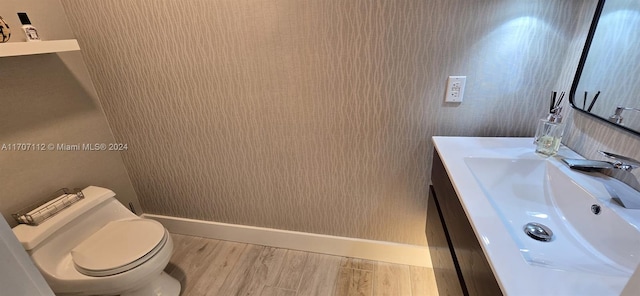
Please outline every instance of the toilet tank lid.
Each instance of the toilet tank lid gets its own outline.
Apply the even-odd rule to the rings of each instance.
[[[73,204],[56,215],[36,226],[21,224],[13,228],[13,232],[26,250],[31,250],[43,241],[57,230],[69,223],[84,213],[110,198],[115,196],[114,192],[108,189],[95,186],[89,186],[82,190],[85,198]]]

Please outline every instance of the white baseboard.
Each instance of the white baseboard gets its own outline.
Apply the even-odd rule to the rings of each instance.
[[[292,231],[223,223],[148,214],[144,214],[143,217],[155,220],[163,224],[168,231],[172,233],[188,235],[246,243],[332,255],[380,261],[392,263],[425,267],[432,267],[429,251],[428,247],[397,243],[335,236]]]

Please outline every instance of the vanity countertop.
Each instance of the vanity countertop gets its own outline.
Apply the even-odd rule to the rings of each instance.
[[[488,199],[464,160],[467,157],[545,159],[534,152],[535,147],[532,143],[533,138],[495,138],[473,137],[432,137],[435,147],[442,160],[453,186],[500,287],[505,295],[619,295],[626,284],[630,276],[611,276],[586,272],[563,271],[529,264],[523,258],[518,246],[509,234],[509,231]],[[560,162],[560,157],[583,158],[563,145],[557,155],[546,159],[551,162]]]

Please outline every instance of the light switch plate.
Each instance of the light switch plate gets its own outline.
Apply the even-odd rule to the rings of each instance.
[[[450,102],[459,103],[463,101],[463,98],[466,81],[466,76],[449,76],[447,82],[447,86],[445,96],[445,102]]]

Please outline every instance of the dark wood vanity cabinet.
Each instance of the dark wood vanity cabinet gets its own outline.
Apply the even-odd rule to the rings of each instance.
[[[434,151],[428,208],[426,229],[426,233],[439,292],[440,295],[503,295],[464,211],[438,153]]]

